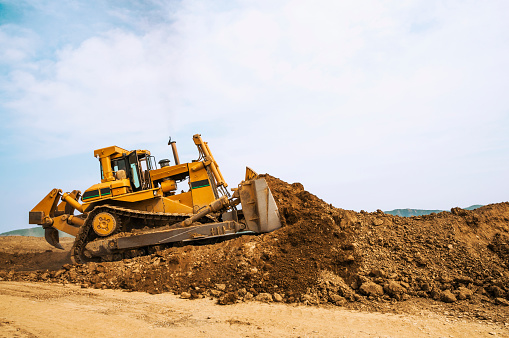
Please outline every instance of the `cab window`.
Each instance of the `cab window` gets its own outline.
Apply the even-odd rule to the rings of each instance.
[[[131,170],[133,181],[132,179],[132,184],[133,184],[135,189],[139,189],[140,187],[140,181],[138,175],[138,171],[136,165],[137,164],[132,163],[131,166]]]
[[[121,158],[123,159],[118,159],[112,160],[112,168],[114,172],[116,172],[120,170],[122,170],[126,171],[126,175],[127,173],[125,161],[125,159]]]

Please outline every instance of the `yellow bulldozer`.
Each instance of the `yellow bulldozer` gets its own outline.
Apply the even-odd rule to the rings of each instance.
[[[259,177],[253,170],[246,168],[246,177],[231,194],[207,143],[202,140],[201,135],[197,134],[192,137],[199,153],[198,159],[188,163],[180,163],[176,143],[170,140],[175,164],[171,165],[168,159],[160,160],[158,169],[155,159],[148,150],[128,150],[115,146],[95,150],[94,155],[100,162],[101,183],[93,185],[82,193],[77,190],[67,193],[55,188],[29,212],[29,223],[42,225],[45,230],[45,239],[50,244],[62,250],[57,229],[76,237],[71,252],[71,259],[78,264],[89,262],[112,261],[153,253],[173,245],[198,244],[207,244],[246,234],[258,234],[273,231],[281,227],[278,209],[271,192],[264,178]],[[177,182],[180,186],[186,182],[190,189],[177,193]],[[74,215],[75,210],[81,214]]]

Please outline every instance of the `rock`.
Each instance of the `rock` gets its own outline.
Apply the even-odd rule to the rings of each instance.
[[[452,303],[457,301],[456,296],[449,290],[445,290],[441,295],[441,300],[444,302],[448,303]]]
[[[503,298],[496,298],[495,300],[497,304],[505,306],[509,306],[509,301]]]
[[[239,289],[237,292],[240,297],[244,297],[247,293],[247,292],[246,288],[241,288],[243,289]]]
[[[495,285],[492,285],[490,289],[491,292],[495,298],[503,298],[505,295],[505,291],[499,287]]]
[[[471,277],[465,276],[457,276],[454,278],[454,282],[457,283],[463,284],[467,285],[471,283],[474,283],[474,281]]]
[[[224,284],[215,284],[216,288],[221,291],[225,291],[226,287],[226,285]]]
[[[296,183],[292,183],[291,186],[295,189],[299,191],[303,191],[304,189],[304,188],[303,184],[299,182],[294,182]]]
[[[387,274],[384,270],[380,269],[374,269],[370,271],[369,275],[374,277],[378,277],[387,278]]]
[[[459,287],[458,290],[457,294],[457,298],[460,300],[470,299],[472,297],[473,293],[471,290],[465,287]]]
[[[190,292],[191,296],[191,299],[194,299],[203,298],[203,297],[199,292],[195,290],[191,290]]]
[[[389,281],[389,282],[385,284],[383,288],[385,292],[391,296],[392,297],[398,300],[402,300],[403,296],[406,292],[407,290],[399,283],[395,281]]]
[[[259,293],[255,298],[255,300],[262,302],[272,302],[273,300],[273,296],[268,293]]]
[[[430,293],[430,297],[435,300],[437,301],[440,300],[441,296],[441,292],[437,291],[439,290],[433,289]]]
[[[451,283],[453,282],[453,278],[450,277],[446,275],[443,275],[440,279],[441,282],[444,283]]]
[[[106,272],[106,267],[104,265],[100,264],[98,264],[96,268],[96,270],[99,274],[100,273]]]
[[[185,299],[189,299],[191,298],[191,294],[187,292],[183,292],[180,294],[180,298]]]
[[[319,304],[318,298],[316,294],[312,295],[306,294],[302,296],[302,302],[306,304],[315,305]]]
[[[428,298],[428,294],[424,291],[417,291],[416,295],[419,297],[424,298]]]
[[[429,292],[433,289],[431,284],[427,282],[424,282],[420,284],[420,286],[421,290],[425,292]]]
[[[211,291],[210,289],[210,293],[213,297],[217,297],[221,296],[222,292],[221,291],[212,289]]]
[[[274,293],[273,296],[273,300],[276,302],[281,302],[283,301],[283,297],[279,294],[278,293]]]
[[[361,285],[359,289],[363,294],[368,296],[379,297],[383,295],[384,294],[383,287],[375,283],[371,282],[366,282]]]
[[[426,266],[428,262],[426,258],[419,253],[417,253],[414,258],[415,258],[415,260],[419,267],[420,266]]]
[[[244,295],[244,300],[247,301],[252,300],[254,297],[252,293],[250,292],[246,292],[245,297]]]
[[[333,293],[337,293],[340,296],[342,296],[348,299],[352,299],[355,292],[352,289],[344,280],[344,279],[338,276],[334,276],[333,280],[330,280],[331,284],[328,289]]]
[[[346,298],[343,297],[336,294],[331,294],[329,295],[331,302],[339,306],[341,306],[347,303],[347,302]]]
[[[230,293],[227,293],[218,299],[217,303],[220,305],[225,305],[234,304],[237,300],[237,296],[232,292],[228,292]]]

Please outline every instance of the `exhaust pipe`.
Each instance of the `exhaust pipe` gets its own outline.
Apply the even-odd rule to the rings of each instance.
[[[171,136],[168,143],[168,145],[171,145],[174,158],[175,164],[175,165],[179,165],[180,163],[177,149],[176,145],[176,141],[171,141]]]

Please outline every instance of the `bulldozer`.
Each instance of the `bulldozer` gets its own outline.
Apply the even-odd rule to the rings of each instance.
[[[158,163],[148,150],[128,150],[115,146],[94,150],[94,156],[99,159],[101,181],[82,192],[78,190],[62,193],[61,189],[54,189],[29,212],[29,224],[40,224],[45,230],[45,239],[52,246],[63,249],[59,241],[59,230],[76,237],[71,250],[71,259],[76,265],[91,262],[115,261],[153,253],[172,246],[192,244],[197,245],[213,243],[242,235],[267,233],[280,228],[281,224],[277,206],[265,179],[247,166],[245,179],[230,192],[217,163],[206,141],[205,143],[199,133],[192,137],[198,151],[198,159],[187,163],[180,163],[176,142],[170,139],[168,143],[172,149],[174,164],[168,159],[162,159]],[[177,188],[187,184],[188,190],[178,193]]]

